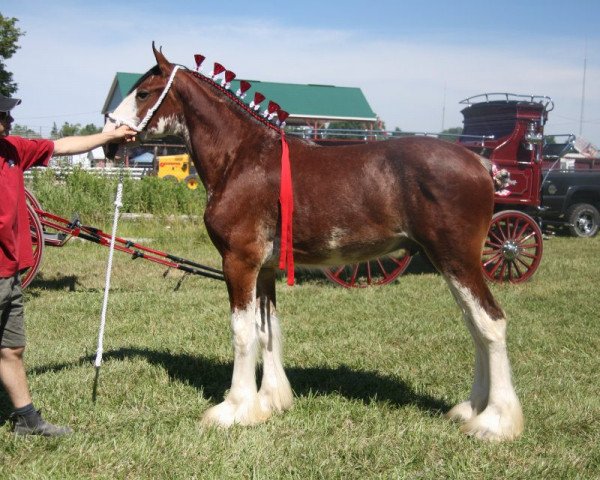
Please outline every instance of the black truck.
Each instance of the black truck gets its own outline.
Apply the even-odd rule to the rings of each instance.
[[[598,233],[600,222],[600,158],[585,156],[578,152],[571,141],[567,144],[553,143],[548,144],[544,149],[541,192],[541,201],[539,217],[543,226],[550,226],[566,228],[571,235],[578,237],[593,237]]]

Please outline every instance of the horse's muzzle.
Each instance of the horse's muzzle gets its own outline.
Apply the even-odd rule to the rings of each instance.
[[[103,146],[104,149],[105,157],[110,160],[114,160],[120,145],[117,143],[109,143]]]

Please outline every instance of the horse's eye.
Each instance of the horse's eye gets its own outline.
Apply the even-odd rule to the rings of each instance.
[[[145,91],[139,91],[136,96],[136,98],[140,100],[144,100],[149,96],[149,92]]]

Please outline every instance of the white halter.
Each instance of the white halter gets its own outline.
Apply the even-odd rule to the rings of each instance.
[[[167,83],[161,94],[155,103],[147,112],[144,118],[137,125],[134,123],[134,119],[130,119],[120,118],[114,115],[114,113],[108,114],[108,118],[114,122],[115,122],[116,126],[126,125],[139,132],[143,130],[163,101],[171,87],[176,73],[182,66],[175,65]]]

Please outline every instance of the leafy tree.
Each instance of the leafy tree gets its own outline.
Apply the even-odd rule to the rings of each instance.
[[[442,139],[453,143],[456,142],[462,133],[463,129],[462,127],[454,127],[443,130],[441,133],[442,135],[439,137]]]
[[[342,139],[355,138],[363,136],[365,132],[370,130],[369,125],[364,122],[358,121],[338,121],[334,122],[330,122],[328,126],[324,130],[323,138],[334,139]],[[335,132],[340,130],[345,130],[345,132]],[[379,129],[378,127],[374,127],[375,129]],[[329,131],[333,131],[330,134]]]
[[[53,121],[53,125],[50,133],[50,137],[53,139],[55,139],[59,138],[59,131],[55,121],[54,123]]]
[[[11,58],[19,47],[17,43],[20,36],[26,32],[21,31],[16,25],[17,19],[13,17],[5,17],[0,13],[0,93],[6,96],[12,96],[17,90],[17,85],[13,80],[12,73],[6,70],[4,60]]]
[[[87,124],[79,130],[78,135],[87,135],[91,134],[100,133],[102,130],[102,128],[97,126],[94,124]]]
[[[55,123],[54,123],[50,134],[53,139],[60,138],[69,136],[86,135],[98,133],[103,129],[93,124],[88,124],[83,127],[78,123],[76,124],[72,124],[66,121],[59,130]]]
[[[40,134],[31,129],[26,126],[16,124],[12,126],[11,130],[11,134],[14,135],[27,138],[40,138]]]

